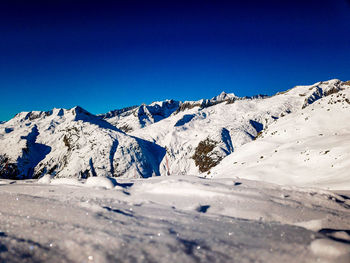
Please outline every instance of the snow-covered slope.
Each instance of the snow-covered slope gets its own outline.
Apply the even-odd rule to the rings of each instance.
[[[310,86],[299,86],[271,97],[241,98],[236,97],[224,103],[215,104],[209,107],[196,107],[187,109],[142,129],[135,130],[131,134],[147,140],[153,141],[167,149],[166,157],[163,160],[160,168],[161,174],[192,174],[196,175],[202,172],[206,172],[216,165],[225,157],[243,145],[253,141],[259,132],[278,119],[292,112],[297,112],[310,105],[319,99],[332,93],[340,90],[344,86],[343,82],[336,80],[332,80],[327,82],[320,82]]]
[[[159,162],[165,153],[164,149],[152,143],[127,135],[99,117],[93,115],[78,106],[69,110],[61,109],[56,109],[46,112],[22,112],[6,123],[0,125],[0,173],[2,177],[25,178],[37,177],[47,174],[58,177],[86,177],[94,175],[137,177],[146,177],[159,174]]]
[[[348,263],[350,259],[350,170],[350,82],[332,80],[308,86],[299,86],[271,97],[239,98],[232,94],[223,93],[211,99],[194,102],[165,101],[111,112],[101,116],[95,116],[79,107],[68,110],[56,109],[46,112],[21,112],[8,122],[0,124],[0,177],[41,178],[22,180],[0,179],[0,226],[0,262],[210,262],[331,262]],[[145,179],[133,178],[167,174],[174,175]],[[121,126],[128,130],[128,134],[117,128]],[[129,177],[116,179],[111,176]]]
[[[343,83],[339,86],[327,86],[325,90],[324,84],[308,87],[299,87],[290,91],[306,99],[301,109],[275,121],[266,129],[261,134],[257,140],[245,145],[223,160],[220,165],[212,169],[210,177],[230,177],[234,176],[291,185],[312,186],[335,189],[350,189],[350,87],[350,83]],[[311,96],[308,89],[312,91]],[[338,87],[342,90],[333,88]]]
[[[21,113],[11,120],[0,125],[0,172],[3,177],[14,175],[29,177],[33,176],[37,177],[47,173],[61,177],[85,177],[93,175],[100,175],[132,177],[159,175],[197,175],[232,176],[227,171],[237,169],[237,165],[223,159],[243,158],[244,154],[237,150],[245,144],[256,158],[258,143],[253,140],[268,127],[271,134],[273,125],[281,125],[280,131],[286,124],[288,127],[301,126],[299,134],[291,130],[289,137],[280,137],[279,145],[286,143],[286,148],[291,147],[285,158],[295,158],[294,145],[288,143],[299,140],[299,136],[321,138],[326,152],[335,143],[341,144],[346,153],[346,135],[334,140],[325,140],[329,130],[340,135],[340,129],[347,129],[349,83],[334,79],[309,86],[298,86],[270,97],[262,96],[240,98],[232,94],[223,93],[211,99],[181,102],[170,100],[113,111],[103,115],[95,116],[78,107],[70,110],[58,109],[48,112],[39,112]],[[328,170],[324,167],[324,173],[337,170],[331,158],[337,158],[328,152],[324,156],[332,166]],[[348,164],[345,158],[338,160],[338,166],[344,167],[342,171],[346,171]],[[306,117],[300,117],[301,122],[296,122],[295,116],[311,115],[314,121],[303,121]],[[303,148],[311,147],[312,141],[305,141]],[[310,170],[313,166],[305,161],[304,168]],[[251,176],[265,180],[258,173]],[[315,122],[315,127],[307,126],[310,122]],[[277,166],[278,171],[288,166]],[[214,168],[221,163],[223,168]],[[283,155],[275,154],[281,159]]]

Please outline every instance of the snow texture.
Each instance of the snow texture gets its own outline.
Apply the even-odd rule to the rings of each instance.
[[[96,116],[79,107],[41,112],[21,112],[9,121],[0,124],[0,197],[2,201],[0,208],[0,262],[335,262],[350,263],[350,124],[350,83],[334,79],[309,86],[299,86],[272,96],[239,97],[224,92],[211,99],[181,102],[170,100],[118,110]]]
[[[259,180],[288,185],[315,186],[330,189],[350,189],[349,171],[350,167],[350,127],[349,123],[350,115],[350,88],[339,86],[344,88],[317,101],[312,100],[312,104],[275,121],[268,126],[255,141],[244,145],[233,154],[224,159],[221,164],[211,170],[210,177],[229,177],[233,175],[245,178]],[[314,98],[314,90],[318,90],[326,84],[311,87],[312,98]],[[306,89],[300,88],[288,92],[299,93]],[[331,89],[327,85],[328,89],[323,89],[323,94]],[[305,101],[310,101],[309,97],[305,95]]]
[[[95,179],[53,179],[50,184],[39,184],[34,180],[17,181],[7,180],[0,180],[2,206],[0,208],[0,261],[5,262],[206,262],[294,262],[349,262],[350,205],[349,198],[325,190],[285,187],[256,181],[224,179],[204,179],[188,176],[181,177],[173,176],[147,179],[121,179],[116,182]],[[308,226],[307,222],[317,222],[318,228],[309,229],[300,225]]]
[[[260,96],[239,98],[233,94],[223,93],[209,100],[191,101],[182,102],[170,100],[113,111],[103,115],[95,116],[79,107],[68,110],[58,108],[48,112],[22,112],[9,121],[0,125],[0,173],[2,178],[11,178],[10,175],[20,178],[36,178],[49,174],[56,177],[66,177],[85,178],[93,176],[126,177],[131,178],[148,177],[158,175],[197,175],[227,177],[238,176],[284,184],[311,185],[316,184],[323,187],[350,189],[345,173],[350,167],[348,155],[349,127],[347,123],[349,113],[350,99],[348,83],[336,79],[307,86],[298,86],[270,97]],[[244,159],[246,155],[241,147],[250,153],[250,158]],[[267,135],[275,137],[267,139]]]
[[[17,170],[12,176],[18,178],[37,178],[49,174],[56,177],[66,177],[85,178],[93,176],[105,176],[148,177],[154,175],[159,175],[159,163],[166,151],[154,143],[130,136],[98,117],[91,114],[79,107],[68,110],[58,108],[48,112],[23,112],[17,115],[11,120],[0,126],[0,130],[4,132],[0,134],[0,154],[9,160],[2,163],[1,169],[5,170],[9,163],[15,165]]]

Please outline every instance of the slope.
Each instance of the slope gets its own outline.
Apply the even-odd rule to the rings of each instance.
[[[350,127],[349,123],[350,115],[350,83],[343,83],[340,90],[330,90],[328,96],[320,97],[321,92],[315,93],[310,97],[306,97],[305,101],[310,103],[304,105],[303,109],[277,120],[264,130],[257,140],[238,149],[236,153],[224,159],[221,164],[213,169],[210,177],[237,177],[261,180],[281,184],[308,186],[315,186],[334,189],[350,189],[349,171],[350,167]],[[314,100],[315,95],[319,96],[319,100]]]
[[[119,130],[107,122],[79,107],[68,110],[64,109],[56,109],[46,112],[22,112],[6,123],[0,125],[0,177],[23,178],[35,178],[47,174],[58,177],[74,177],[83,178],[97,175],[135,177],[147,177],[159,174],[159,162],[166,151],[155,144],[140,139],[132,137]]]
[[[240,98],[236,97],[232,99],[217,104],[213,104],[208,107],[191,107],[172,115],[167,118],[146,127],[131,132],[132,135],[154,142],[166,148],[167,152],[166,156],[163,160],[160,168],[161,174],[190,174],[197,175],[203,172],[210,172],[210,169],[214,167],[225,157],[243,145],[252,141],[264,128],[280,118],[293,112],[296,112],[312,104],[319,99],[332,93],[341,90],[345,83],[338,80],[332,80],[327,82],[320,82],[310,86],[298,86],[288,91],[277,94],[271,97]]]

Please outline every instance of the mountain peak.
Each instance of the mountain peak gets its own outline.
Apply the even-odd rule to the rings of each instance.
[[[230,99],[237,97],[234,93],[227,93],[224,91],[223,90],[220,94],[212,98],[211,101],[222,101]]]
[[[86,115],[90,116],[94,114],[92,114],[86,110],[79,106],[76,106],[72,108],[68,111],[71,111],[73,114],[78,115],[76,116],[83,114],[81,115]]]

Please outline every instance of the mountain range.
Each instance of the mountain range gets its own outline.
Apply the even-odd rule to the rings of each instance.
[[[334,188],[350,188],[347,171],[350,167],[349,149],[350,129],[350,83],[335,79],[306,86],[298,86],[271,96],[260,95],[251,97],[239,97],[232,93],[223,92],[214,98],[195,101],[183,101],[168,100],[111,111],[105,114],[94,115],[78,106],[71,109],[54,109],[50,111],[19,112],[13,119],[0,124],[0,177],[16,179],[39,178],[44,176],[85,178],[93,176],[101,176],[135,178],[165,175],[198,175],[202,177],[239,177],[269,181],[282,184],[318,185]]]

